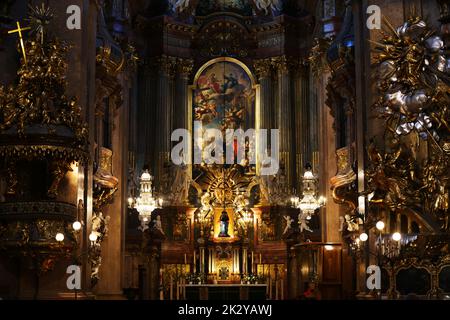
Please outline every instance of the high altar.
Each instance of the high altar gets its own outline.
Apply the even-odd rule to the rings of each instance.
[[[155,142],[154,146],[158,151],[136,159],[136,169],[147,165],[154,176],[156,192],[164,198],[164,207],[156,210],[153,215],[161,217],[162,227],[157,235],[152,235],[149,246],[156,258],[153,269],[141,267],[140,277],[153,277],[164,289],[164,298],[174,297],[180,286],[192,284],[228,285],[237,284],[264,284],[268,298],[281,298],[285,293],[289,260],[289,248],[301,238],[320,243],[317,215],[309,223],[316,231],[301,236],[296,230],[287,226],[286,217],[293,221],[300,211],[291,207],[288,197],[301,190],[301,177],[308,162],[317,170],[317,143],[310,143],[306,150],[294,136],[304,139],[312,133],[306,124],[313,115],[308,112],[294,112],[290,106],[294,98],[299,103],[306,103],[310,98],[306,89],[308,79],[304,68],[307,55],[305,48],[280,45],[284,41],[295,41],[308,31],[308,22],[299,17],[280,16],[262,25],[250,26],[253,18],[245,13],[248,7],[238,8],[231,2],[224,2],[222,13],[198,19],[199,27],[193,27],[178,20],[156,17],[151,25],[168,40],[160,46],[149,48],[158,58],[158,64],[149,65],[149,72],[143,75],[149,86],[162,94],[154,101],[142,100],[142,118],[154,115],[162,121],[151,130],[142,132]],[[279,169],[269,175],[261,175],[263,160],[259,151],[263,149],[269,157],[274,138],[269,131],[274,128],[279,129]],[[171,150],[179,141],[168,142],[172,129],[187,128],[190,134],[189,147],[178,154],[184,159],[179,167],[171,162]],[[127,242],[129,250],[126,258],[128,269],[140,269],[136,250]],[[197,49],[199,55],[174,58],[173,53],[183,53],[182,43],[189,43]],[[222,145],[211,153],[206,147],[217,142],[216,132],[222,135]],[[249,135],[244,138],[230,137],[229,129],[242,131]],[[258,134],[253,134],[248,129],[267,129],[265,142]],[[135,240],[135,248],[140,248],[140,237],[137,233],[128,237]],[[212,154],[217,164],[210,164],[205,158],[205,154]],[[312,267],[305,272],[304,286],[313,271]],[[255,38],[265,39],[264,45],[256,47]],[[173,111],[163,116],[156,107]],[[197,11],[209,15],[206,5]],[[305,87],[303,91],[295,90],[294,85]],[[294,120],[304,124],[293,127]]]

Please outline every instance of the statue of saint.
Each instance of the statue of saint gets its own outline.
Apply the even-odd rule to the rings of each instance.
[[[226,210],[223,210],[220,217],[220,230],[219,237],[230,237],[230,235],[228,233],[229,218],[227,213]]]

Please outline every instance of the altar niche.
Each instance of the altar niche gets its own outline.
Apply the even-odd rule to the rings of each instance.
[[[236,233],[235,235],[234,229],[235,225],[234,216],[234,212],[232,208],[225,208],[227,209],[219,208],[214,208],[214,227],[213,229],[214,235],[211,239],[215,242],[231,242],[239,240]],[[224,221],[224,219],[229,221]]]

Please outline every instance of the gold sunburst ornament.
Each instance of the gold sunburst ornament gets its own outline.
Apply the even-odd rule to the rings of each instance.
[[[414,131],[423,139],[430,139],[441,151],[448,142],[450,130],[448,122],[450,115],[448,106],[450,102],[449,89],[450,80],[449,71],[450,63],[444,55],[444,42],[427,23],[427,22],[417,15],[413,15],[402,25],[395,29],[385,18],[385,22],[389,29],[389,32],[382,32],[383,38],[378,42],[374,42],[377,55],[375,59],[380,97],[375,105],[378,115],[385,119],[391,132],[397,136],[407,135]]]
[[[47,28],[54,16],[49,7],[46,7],[43,2],[40,7],[38,6],[35,7],[29,6],[30,13],[29,14],[29,19],[32,34],[35,34],[37,39],[40,40],[41,44],[43,43],[45,29]]]

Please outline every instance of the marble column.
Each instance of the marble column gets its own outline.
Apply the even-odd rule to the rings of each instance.
[[[280,131],[280,165],[284,163],[287,186],[288,188],[292,188],[295,175],[294,169],[295,165],[294,160],[295,148],[292,143],[293,142],[292,129],[294,123],[292,115],[291,82],[291,76],[289,62],[285,56],[280,56],[276,61],[278,84],[278,90],[277,94],[279,98],[278,103],[279,104],[277,118],[278,116],[278,127]]]
[[[139,175],[144,165],[152,165],[150,169],[153,175],[154,171],[153,165],[155,160],[154,158],[155,142],[154,138],[156,131],[154,118],[156,120],[155,81],[155,73],[153,69],[153,62],[145,61],[144,66],[138,70],[138,83],[139,87],[138,94],[138,99],[137,114],[138,112],[137,122],[139,138],[137,144],[137,153],[136,166],[137,174]]]
[[[157,60],[159,68],[157,82],[156,110],[155,125],[156,130],[155,134],[156,140],[155,150],[157,151],[158,158],[155,164],[155,182],[159,181],[162,176],[162,171],[165,161],[169,159],[170,149],[171,145],[170,141],[171,129],[172,101],[173,93],[171,90],[171,84],[174,65],[174,58],[164,55]]]
[[[303,176],[304,168],[310,156],[310,134],[309,127],[316,125],[309,122],[309,106],[310,108],[309,99],[310,96],[309,91],[309,79],[308,68],[302,64],[296,71],[293,84],[294,86],[294,109],[295,123],[294,130],[295,128],[296,162],[296,181],[295,186],[297,189],[297,193],[300,194],[301,186],[301,177]]]
[[[174,115],[172,130],[179,128],[189,128],[188,119],[188,112],[191,112],[188,109],[188,91],[189,77],[192,71],[193,65],[193,60],[189,59],[178,59],[177,66],[177,73],[175,79],[175,83],[174,108],[173,117]]]
[[[258,78],[260,86],[260,117],[259,121],[261,129],[270,129],[272,126],[272,121],[271,116],[272,110],[272,91],[271,68],[270,61],[267,59],[256,60],[254,65]]]

